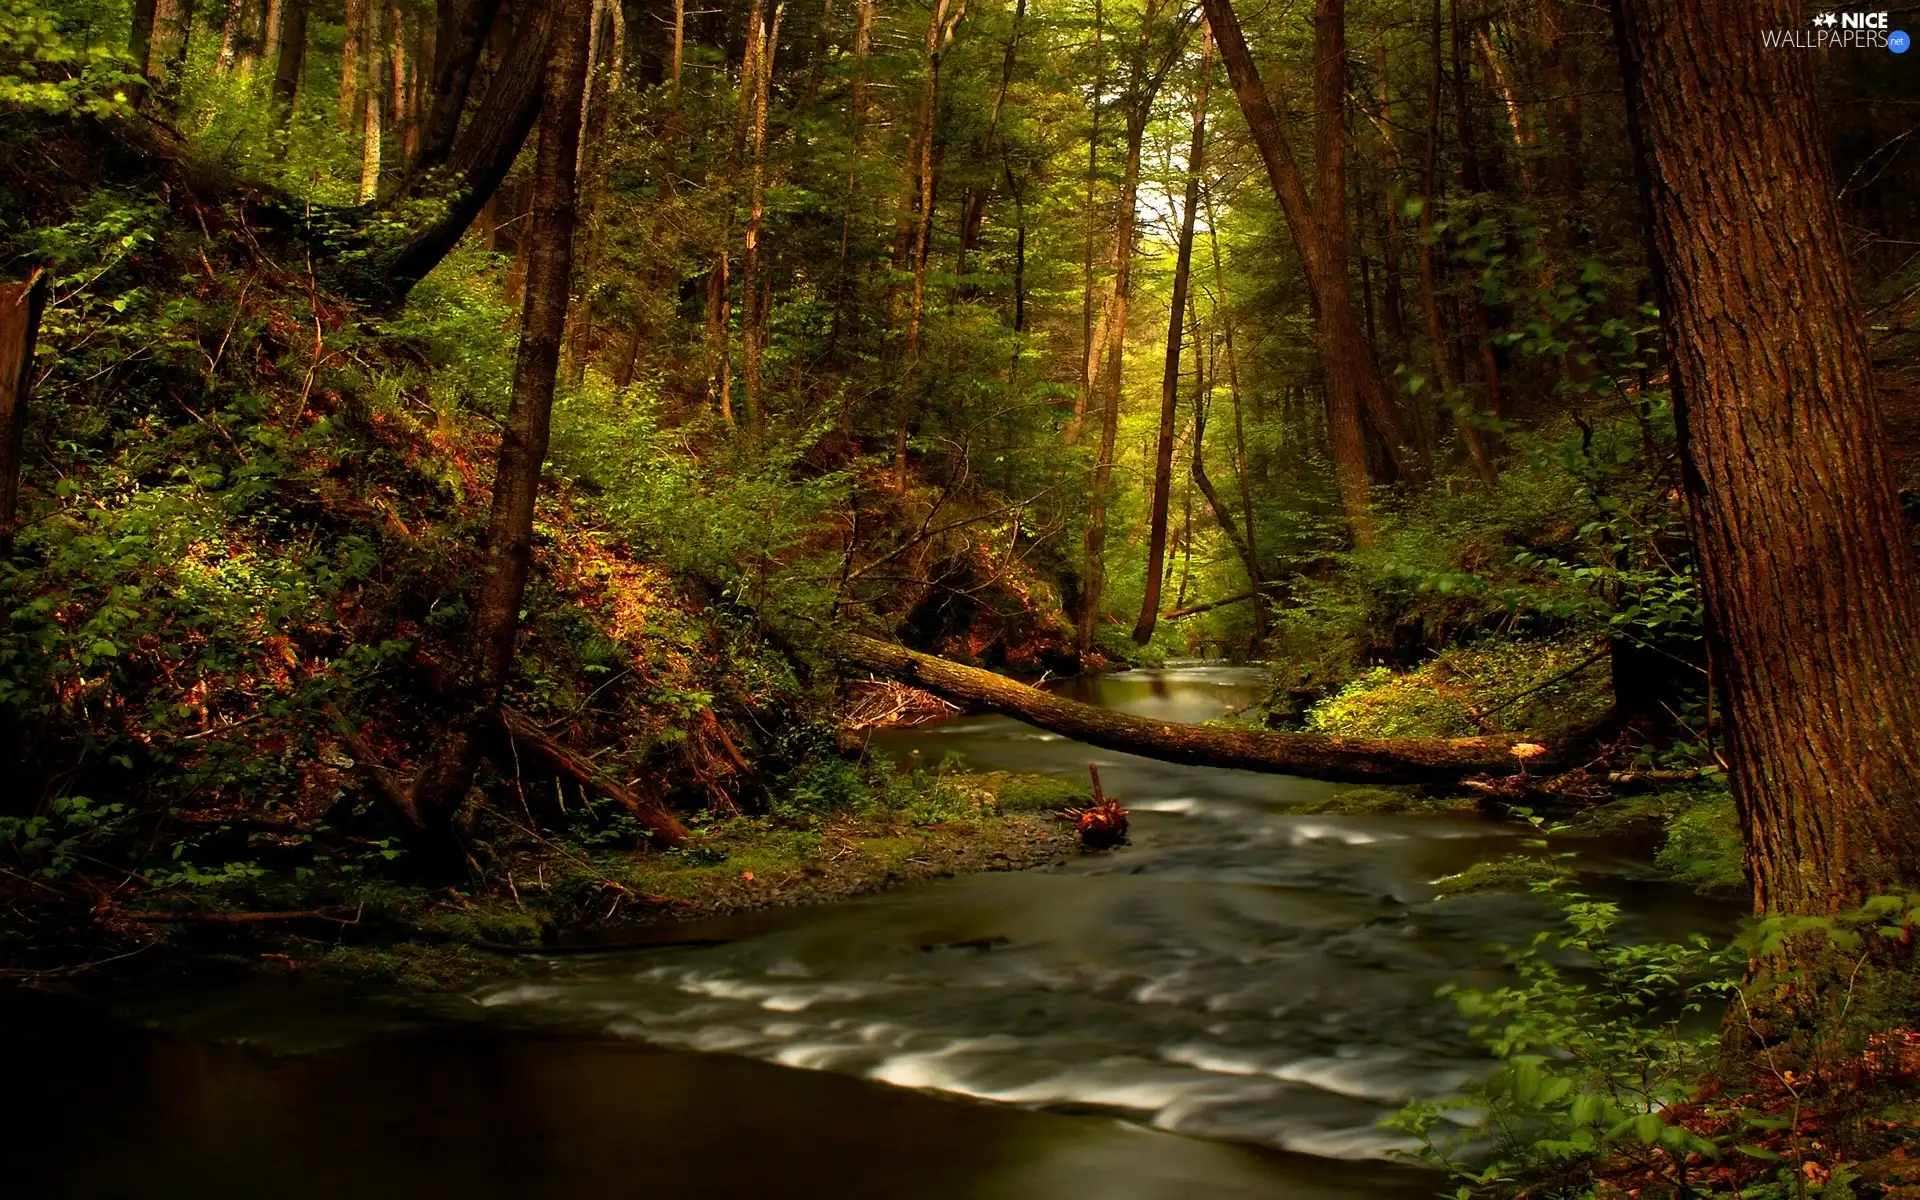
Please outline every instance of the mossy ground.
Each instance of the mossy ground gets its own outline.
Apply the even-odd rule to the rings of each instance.
[[[881,807],[864,814],[845,813],[804,823],[770,817],[736,817],[706,825],[688,848],[670,852],[612,852],[557,845],[542,857],[521,856],[471,889],[431,891],[380,884],[341,894],[278,895],[288,908],[352,914],[351,925],[175,926],[166,935],[170,947],[190,954],[214,951],[273,973],[290,972],[381,990],[430,993],[458,991],[523,970],[524,959],[504,950],[537,947],[576,936],[768,907],[831,902],[912,882],[978,871],[1027,869],[1079,852],[1070,825],[1052,819],[1054,810],[1085,800],[1085,790],[1069,782],[1029,775],[942,773],[937,794],[907,809]]]

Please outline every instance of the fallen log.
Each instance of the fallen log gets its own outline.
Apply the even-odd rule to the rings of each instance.
[[[1250,590],[1224,598],[1163,612],[1161,620],[1174,621],[1244,602],[1252,599],[1259,593]]]
[[[1551,765],[1559,754],[1525,733],[1452,739],[1347,737],[1171,723],[1100,708],[1056,696],[989,672],[856,634],[831,633],[826,644],[840,659],[859,668],[901,680],[955,703],[991,709],[1094,746],[1178,763],[1243,769],[1340,782],[1446,783],[1477,775],[1504,776]]]
[[[650,832],[667,845],[677,847],[686,841],[689,831],[659,800],[640,795],[608,778],[589,760],[553,740],[522,713],[503,706],[500,711],[503,726],[511,738],[533,750],[558,771],[620,803]]]

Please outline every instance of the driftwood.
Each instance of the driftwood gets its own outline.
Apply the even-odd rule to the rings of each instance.
[[[1341,782],[1450,783],[1468,776],[1502,776],[1551,765],[1559,755],[1552,747],[1542,748],[1538,738],[1522,734],[1450,739],[1344,737],[1171,723],[1103,709],[1043,692],[996,674],[859,635],[828,634],[827,645],[839,658],[859,668],[896,678],[960,704],[993,710],[1098,747],[1179,763],[1244,769]]]
[[[511,738],[533,750],[553,767],[582,785],[603,793],[626,807],[639,822],[661,841],[671,846],[683,845],[689,835],[683,824],[656,799],[645,797],[609,779],[589,760],[554,741],[527,717],[510,708],[500,709],[503,726]]]

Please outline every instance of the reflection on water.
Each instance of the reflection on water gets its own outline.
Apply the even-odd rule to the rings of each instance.
[[[1438,985],[1498,978],[1488,942],[1526,939],[1547,917],[1536,898],[1495,894],[1435,902],[1429,880],[1514,848],[1511,830],[1462,818],[1300,816],[1298,806],[1331,785],[1155,762],[1088,748],[1001,718],[973,718],[877,737],[878,753],[962,754],[972,767],[1080,775],[1090,760],[1134,813],[1134,845],[1044,871],[959,878],[834,906],[707,922],[686,932],[735,940],[696,948],[551,960],[529,980],[488,988],[466,1003],[472,1025],[356,1028],[338,1010],[296,1021],[281,997],[202,1018],[231,1039],[268,1013],[266,1046],[325,1050],[281,1060],[174,1038],[50,1039],[46,1075],[87,1104],[47,1105],[26,1136],[65,1162],[90,1141],[113,1149],[37,1189],[47,1195],[541,1195],[1005,1197],[1381,1197],[1430,1194],[1433,1180],[1387,1161],[1398,1143],[1378,1120],[1410,1097],[1442,1094],[1484,1068]],[[1168,720],[1203,721],[1251,703],[1264,683],[1258,671],[1177,665],[1065,685],[1086,700]],[[1639,928],[1700,919],[1639,887]]]

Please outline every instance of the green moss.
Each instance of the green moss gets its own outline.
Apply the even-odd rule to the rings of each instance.
[[[1297,806],[1293,811],[1303,814],[1368,815],[1435,814],[1461,814],[1475,812],[1478,804],[1473,798],[1460,796],[1430,797],[1413,787],[1354,787]]]
[[[1065,808],[1085,805],[1091,799],[1088,785],[1075,780],[1040,775],[994,772],[970,777],[977,785],[990,791],[1002,812],[1055,812]]]
[[[519,973],[523,968],[518,960],[457,945],[403,942],[381,947],[335,947],[306,962],[306,967],[320,975],[358,983],[397,987],[410,991],[438,993],[464,991],[488,980]]]
[[[551,922],[541,911],[510,902],[483,902],[464,908],[437,908],[418,920],[417,927],[426,935],[435,935],[457,942],[471,943],[483,941],[515,945],[532,945],[541,942]]]
[[[1444,897],[1483,891],[1527,891],[1565,876],[1565,868],[1557,862],[1544,858],[1515,854],[1495,860],[1477,863],[1458,873],[1441,877],[1433,881],[1439,896]]]
[[[1307,711],[1303,724],[1310,731],[1357,736],[1402,737],[1464,737],[1487,732],[1474,713],[1490,713],[1498,728],[1548,733],[1585,724],[1604,713],[1612,700],[1604,660],[1546,686],[1539,686],[1576,667],[1593,655],[1593,643],[1582,638],[1553,642],[1490,641],[1442,654],[1409,673],[1378,667],[1364,673]]]
[[[1743,848],[1737,815],[1730,792],[1718,791],[1692,798],[1692,802],[1673,811],[1666,820],[1666,841],[1655,861],[1661,869],[1679,881],[1707,893],[1736,894],[1747,886],[1743,866]]]

